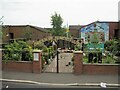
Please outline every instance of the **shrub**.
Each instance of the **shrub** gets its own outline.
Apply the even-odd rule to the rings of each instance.
[[[45,46],[46,47],[43,42],[42,44],[40,41],[38,41],[34,43],[34,48],[42,50]]]
[[[7,45],[6,44],[4,48],[5,50],[3,52],[3,59],[6,60],[18,60],[16,61],[21,60],[26,60],[24,61],[29,60],[33,60],[32,49],[33,48],[29,46],[26,42],[22,41],[18,41],[16,42],[15,40],[14,42]]]
[[[120,56],[120,51],[119,53],[120,49],[120,37],[119,39],[115,39],[111,40],[105,42],[105,48],[106,50],[111,52],[111,53],[115,55]]]

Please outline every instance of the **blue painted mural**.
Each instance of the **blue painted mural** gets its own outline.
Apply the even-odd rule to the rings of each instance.
[[[89,40],[89,34],[93,32],[96,30],[96,32],[99,34],[97,34],[100,39],[103,39],[99,42],[103,42],[109,40],[109,23],[101,22],[96,22],[96,26],[94,26],[94,23],[86,26],[82,28],[81,28],[80,32],[81,32],[80,38],[82,38],[86,44]],[[95,33],[93,33],[93,34],[94,34]],[[91,37],[92,39],[92,36]]]

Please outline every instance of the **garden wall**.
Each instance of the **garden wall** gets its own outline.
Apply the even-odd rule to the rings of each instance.
[[[83,58],[81,57],[83,57],[82,53],[77,52],[75,53],[74,54],[74,73],[77,74],[118,74],[120,67],[120,65],[118,64],[83,64],[82,60]],[[37,73],[41,73],[42,69],[41,60],[40,58],[39,61],[11,61],[4,63],[6,62],[2,62],[2,70],[9,71],[15,71],[26,72]],[[40,56],[41,58],[41,53]]]
[[[83,73],[86,74],[118,74],[119,68],[118,69],[119,65],[115,64],[83,64]]]
[[[74,74],[118,74],[118,73],[120,69],[120,65],[118,64],[93,64],[95,63],[91,64],[93,63],[89,64],[83,64],[83,60],[82,56],[83,58],[83,53],[79,51],[74,51]]]
[[[37,73],[41,73],[42,71],[42,57],[41,59],[42,55],[41,50],[34,50],[33,53],[34,58],[33,61],[13,61],[15,60],[11,61],[13,60],[5,62],[3,59],[2,63],[2,70],[9,71],[15,71],[26,72]]]
[[[33,65],[31,61],[18,61],[14,62],[16,61],[12,61],[10,62],[5,62],[7,63],[3,62],[2,63],[2,70],[9,71],[14,71],[27,72],[33,72]]]

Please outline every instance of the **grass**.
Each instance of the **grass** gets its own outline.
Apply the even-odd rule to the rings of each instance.
[[[83,62],[86,63],[88,63],[88,57],[83,56],[85,57],[83,57]]]

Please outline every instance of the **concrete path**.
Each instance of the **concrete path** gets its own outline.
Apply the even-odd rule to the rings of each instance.
[[[68,65],[68,62],[71,62],[71,58],[73,57],[73,53],[60,53],[59,56],[59,72],[62,73],[72,73],[73,71],[73,66],[72,65]],[[57,57],[56,56],[48,66],[47,65],[44,71],[45,72],[56,72],[57,61]]]
[[[82,84],[91,83],[97,83],[97,84],[102,82],[112,84],[118,84],[118,79],[119,81],[118,75],[87,75],[81,74],[83,75],[77,75],[65,73],[43,73],[39,74],[31,73],[15,72],[3,71],[2,75],[3,77],[1,78],[6,79],[21,80],[25,80],[34,81],[42,83],[50,83],[63,84],[78,83]]]

